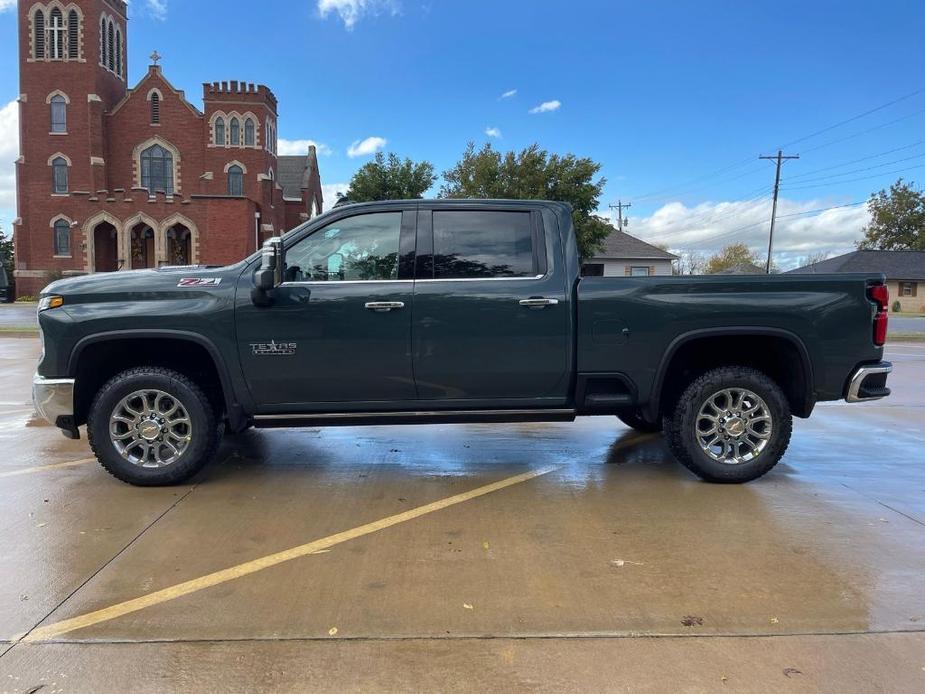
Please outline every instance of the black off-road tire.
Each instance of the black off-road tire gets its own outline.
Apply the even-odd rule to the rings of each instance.
[[[792,415],[786,396],[778,385],[764,373],[750,367],[728,366],[708,371],[692,382],[684,391],[673,410],[665,419],[666,440],[670,449],[679,462],[705,481],[719,483],[742,483],[757,479],[772,469],[785,453],[790,440],[792,429]],[[771,435],[765,448],[752,460],[734,464],[718,462],[705,453],[697,441],[695,430],[697,414],[706,400],[724,388],[746,388],[761,397],[767,405],[771,416]]]
[[[217,422],[213,408],[207,396],[195,382],[178,372],[163,367],[137,367],[119,373],[107,382],[94,397],[88,414],[87,431],[89,444],[102,467],[119,480],[138,486],[163,486],[181,483],[195,474],[213,458],[221,440],[222,428]],[[188,413],[191,424],[192,437],[187,447],[176,461],[161,467],[144,467],[132,463],[121,456],[111,441],[109,433],[110,417],[121,400],[132,392],[147,388],[164,391],[181,403]]]
[[[637,410],[632,411],[621,412],[616,415],[619,420],[627,426],[639,432],[646,433],[657,433],[662,431],[662,421],[660,420],[654,423],[646,421]]]

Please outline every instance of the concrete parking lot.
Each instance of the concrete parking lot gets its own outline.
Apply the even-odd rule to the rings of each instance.
[[[822,404],[809,421],[798,420],[786,459],[767,477],[742,487],[702,484],[671,459],[659,436],[635,434],[610,417],[584,418],[572,424],[466,425],[254,431],[226,439],[216,463],[181,488],[138,489],[112,479],[92,460],[85,440],[70,441],[35,419],[28,399],[31,371],[41,349],[34,338],[0,339],[0,692],[332,690],[505,691],[925,691],[925,344],[891,345],[893,398],[863,405]]]

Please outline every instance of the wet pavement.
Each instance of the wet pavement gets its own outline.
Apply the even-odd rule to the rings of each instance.
[[[0,328],[37,328],[36,304],[32,303],[0,303]]]
[[[745,486],[702,484],[670,458],[659,436],[635,434],[610,417],[583,418],[574,423],[350,428],[251,431],[225,440],[218,459],[189,485],[141,490],[117,482],[91,461],[86,441],[69,441],[33,418],[28,388],[39,345],[31,338],[0,340],[0,692],[107,691],[402,690],[827,691],[925,691],[925,344],[891,345],[893,398],[863,405],[821,404],[811,420],[796,420],[790,450],[772,474]]]

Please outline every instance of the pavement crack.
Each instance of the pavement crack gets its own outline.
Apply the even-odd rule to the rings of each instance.
[[[83,581],[53,607],[24,633],[20,634],[10,641],[0,654],[1,659],[20,643],[39,626],[110,565],[145,535],[148,531],[182,502],[198,487],[198,483],[192,486],[142,529],[120,549],[94,571]]]
[[[842,486],[864,497],[893,512],[910,520],[915,523],[925,527],[925,522],[918,518],[910,514],[896,508],[882,501],[875,497],[870,495],[847,484],[842,482]]]

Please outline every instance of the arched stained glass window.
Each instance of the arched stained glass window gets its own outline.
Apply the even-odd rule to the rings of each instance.
[[[232,165],[228,170],[228,194],[232,196],[243,196],[243,171],[241,167],[237,165]]]
[[[148,189],[149,193],[162,192],[168,194],[173,194],[174,181],[173,156],[171,152],[159,144],[155,144],[141,152],[141,185]]]
[[[214,127],[214,144],[217,146],[223,146],[226,144],[225,133],[225,123],[223,117],[219,117],[215,120]]]
[[[53,192],[57,194],[68,193],[68,167],[67,160],[59,156],[52,160],[53,184]]]

